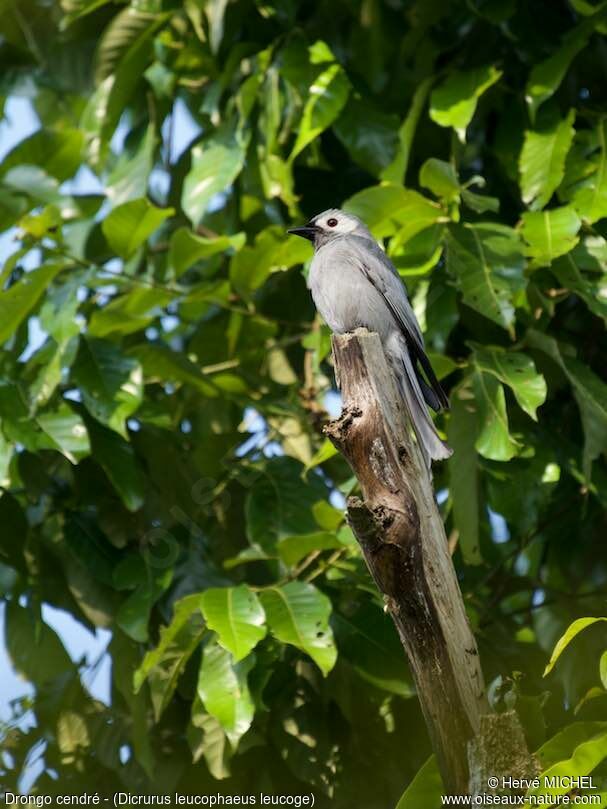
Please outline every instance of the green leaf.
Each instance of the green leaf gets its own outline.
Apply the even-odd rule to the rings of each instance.
[[[233,287],[243,298],[250,298],[253,292],[263,285],[269,276],[275,272],[283,271],[297,264],[302,263],[311,257],[310,245],[300,238],[292,235],[286,235],[284,228],[277,226],[271,226],[264,229],[256,236],[254,245],[245,247],[232,257],[230,265],[230,280]]]
[[[134,154],[123,153],[109,175],[105,187],[106,193],[115,207],[132,200],[145,197],[147,190],[149,176],[153,166],[153,161],[156,139],[153,126],[149,125]]]
[[[447,266],[451,275],[455,277],[466,304],[494,322],[511,332],[514,319],[513,296],[523,284],[523,265],[522,246],[515,231],[500,225],[480,223],[466,226],[455,225],[450,227],[447,239]]]
[[[325,531],[332,532],[337,531],[344,521],[344,514],[342,510],[334,507],[327,501],[321,500],[314,504],[313,509],[314,518],[319,526]]]
[[[285,537],[280,540],[277,546],[277,553],[287,566],[293,566],[310,553],[314,551],[319,551],[344,547],[335,534],[324,531],[319,531],[312,533]]]
[[[48,684],[57,678],[74,672],[74,666],[57,634],[31,610],[20,606],[15,600],[7,602],[5,609],[5,627],[6,649],[15,670],[27,680],[38,685]]]
[[[478,100],[483,93],[500,79],[503,72],[490,65],[467,71],[452,71],[444,82],[432,92],[430,100],[430,117],[441,126],[455,128],[460,140],[465,141],[466,129],[475,113]]]
[[[607,652],[603,652],[600,659],[599,668],[600,677],[603,688],[607,690]]]
[[[247,676],[254,662],[252,658],[233,664],[232,656],[213,639],[205,646],[198,680],[197,693],[207,711],[219,721],[235,750],[240,739],[250,727],[255,713],[255,709],[247,681]]]
[[[334,445],[329,439],[325,439],[317,451],[312,457],[306,466],[306,473],[310,470],[330,459],[336,455],[338,451]]]
[[[28,533],[28,523],[25,513],[15,497],[5,491],[0,496],[0,521],[4,528],[0,536],[0,562],[27,576],[27,567],[24,554],[24,546],[22,540]]]
[[[20,141],[8,154],[0,164],[0,177],[4,177],[11,169],[19,168],[25,165],[40,167],[46,174],[60,182],[67,180],[75,174],[80,166],[84,141],[83,133],[79,129],[63,128],[61,129],[42,129],[30,136]]]
[[[174,100],[175,87],[177,79],[176,74],[165,65],[156,59],[146,70],[144,75],[147,81],[153,89],[154,93],[159,99],[168,100]]]
[[[311,584],[298,581],[293,581],[283,586],[266,588],[261,593],[261,600],[266,613],[267,624],[273,635],[282,642],[293,645],[310,656],[317,664],[325,676],[330,672],[336,661],[337,654],[329,621],[331,606],[329,599]]]
[[[150,13],[129,6],[117,14],[101,36],[96,57],[96,79],[102,96],[93,104],[96,123],[97,134],[105,147],[113,135],[125,108],[131,100],[138,86],[142,82],[144,74],[154,55],[154,34],[171,18],[171,12]]]
[[[48,205],[39,213],[25,215],[19,222],[19,227],[26,233],[32,236],[37,240],[41,239],[45,236],[61,227],[62,223],[62,217],[61,212],[56,205]]]
[[[586,479],[590,479],[593,460],[607,450],[607,385],[587,366],[576,359],[566,356],[556,339],[531,329],[526,336],[529,345],[542,351],[552,358],[561,368],[571,384],[580,412],[584,433],[583,468]]]
[[[440,381],[457,369],[460,365],[450,357],[436,352],[428,351],[427,354],[436,375]]]
[[[562,795],[568,793],[571,788],[567,783],[572,774],[576,776],[585,776],[592,772],[607,756],[607,733],[603,732],[586,739],[576,747],[570,758],[555,763],[541,774],[539,787],[528,791],[527,796],[535,796]]]
[[[267,372],[269,377],[275,382],[280,385],[291,385],[295,383],[298,378],[293,370],[285,351],[276,347],[272,347],[267,356]]]
[[[481,214],[489,212],[499,213],[500,203],[497,198],[477,194],[464,188],[461,192],[462,200],[465,205],[476,212]]]
[[[415,91],[407,114],[399,130],[399,148],[391,164],[384,169],[380,176],[382,180],[399,185],[405,181],[411,150],[416,129],[432,84],[433,78],[426,78],[418,85]]]
[[[579,243],[570,254],[581,270],[597,273],[607,272],[607,241],[601,236],[597,234],[587,234],[581,238]]]
[[[527,245],[527,254],[531,257],[533,266],[547,266],[555,258],[569,252],[579,241],[578,234],[581,224],[581,220],[572,206],[564,206],[541,212],[527,212],[522,215],[522,222],[521,233]]]
[[[584,177],[575,188],[571,202],[574,208],[585,221],[591,224],[607,216],[607,119],[603,119],[596,128],[598,151],[593,155],[589,166],[584,167]]]
[[[520,352],[505,351],[497,348],[476,348],[474,355],[474,363],[480,371],[492,374],[498,379],[511,388],[521,408],[532,418],[537,421],[537,408],[545,402],[547,391],[546,383],[543,376],[537,372],[533,360],[528,356]]]
[[[84,718],[72,710],[68,710],[63,712],[58,716],[56,730],[57,746],[62,756],[62,762],[68,763],[73,765],[79,756],[82,756],[90,745],[90,739],[88,729]]]
[[[224,19],[225,11],[229,0],[210,0],[205,6],[205,12],[209,22],[209,39],[212,53],[217,54],[222,41],[224,29]]]
[[[472,391],[466,386],[459,386],[451,396],[451,408],[447,432],[449,445],[454,451],[448,462],[450,496],[452,504],[454,524],[459,533],[459,545],[466,563],[476,565],[482,562],[479,541],[480,482],[477,452],[475,446],[478,429],[478,406]]]
[[[174,603],[172,620],[169,625],[161,628],[159,641],[156,647],[146,653],[140,665],[134,673],[134,692],[138,693],[147,679],[149,684],[156,721],[158,721],[164,710],[169,705],[180,677],[188,661],[200,643],[206,628],[199,609],[200,599],[199,594],[192,594]]]
[[[282,442],[283,449],[286,454],[306,464],[308,463],[312,455],[309,435],[302,426],[301,422],[298,418],[288,417],[284,418],[270,417],[268,420],[269,427],[279,435]]]
[[[100,464],[128,510],[137,511],[143,503],[145,494],[145,479],[138,463],[132,446],[128,443],[115,432],[103,427],[96,420],[88,419],[86,424],[92,446],[92,454],[96,462]]]
[[[418,193],[393,184],[384,183],[363,190],[350,197],[343,205],[343,209],[360,217],[378,238],[392,235],[398,232],[398,243],[403,244],[423,230],[440,221],[447,221],[447,218],[439,205]]]
[[[220,780],[230,776],[229,763],[232,752],[230,744],[222,726],[216,718],[205,712],[200,699],[197,695],[192,706],[191,723],[187,731],[188,742],[192,753],[192,759],[195,764],[203,755],[209,770],[213,777]]]
[[[10,169],[2,179],[2,184],[12,191],[21,192],[30,198],[30,204],[22,210],[29,210],[34,207],[34,203],[41,204],[59,203],[61,199],[58,182],[39,167],[28,165],[21,165]],[[11,201],[10,206],[14,211],[18,204]],[[2,202],[5,206],[10,198],[6,194],[7,199]]]
[[[169,263],[177,278],[199,261],[231,249],[238,251],[243,247],[246,238],[244,233],[239,233],[232,236],[220,236],[213,238],[207,238],[196,235],[189,229],[185,227],[180,227],[171,235],[169,251]]]
[[[318,75],[309,89],[308,99],[305,104],[297,137],[288,161],[293,161],[296,156],[320,134],[335,121],[346,103],[350,90],[350,83],[342,67],[336,63],[331,65]]]
[[[0,196],[0,230],[5,231],[17,223],[17,222],[25,212],[31,208],[26,198],[10,190],[4,182],[0,186],[2,193]],[[19,258],[26,253],[29,252],[29,248],[23,248],[12,255]],[[5,266],[0,274],[0,278],[4,279],[8,274]],[[12,257],[14,262],[18,259]]]
[[[89,436],[82,418],[64,402],[57,410],[42,413],[37,416],[37,422],[47,436],[51,439],[52,445],[58,449],[71,463],[76,464],[79,459],[90,453]]]
[[[77,315],[80,304],[77,291],[83,280],[72,275],[69,280],[48,290],[38,315],[42,329],[52,337],[59,348],[67,354],[71,344],[76,343],[73,339],[81,331],[77,319]]]
[[[519,444],[510,436],[504,390],[497,378],[491,374],[475,371],[472,376],[473,387],[478,406],[478,411],[480,430],[474,446],[481,455],[492,460],[501,461],[507,461],[514,457],[519,451]]]
[[[605,691],[602,687],[594,686],[589,688],[574,708],[574,715],[578,715],[580,711],[592,701],[598,698],[605,698]]]
[[[229,558],[224,561],[223,565],[226,570],[230,570],[239,566],[253,562],[260,561],[264,561],[273,558],[273,556],[269,554],[256,545],[250,546],[239,552],[236,556]]]
[[[597,8],[600,11],[602,7],[602,3],[594,0],[571,0],[570,3],[575,12],[583,16],[592,16],[597,12]],[[607,33],[607,27],[605,23],[600,22],[601,18],[600,15],[597,19],[596,30],[602,33]]]
[[[429,272],[437,265],[441,258],[444,250],[444,237],[445,229],[443,224],[434,224],[407,240],[404,244],[400,244],[400,235],[391,239],[388,249],[388,253],[400,275],[406,279],[407,275],[418,277]]]
[[[130,334],[141,330],[151,323],[176,296],[170,291],[154,288],[139,287],[130,290],[125,294],[116,296],[107,305],[94,311],[89,323],[88,334],[94,337],[105,337],[111,334]]]
[[[554,648],[549,661],[544,671],[544,676],[550,673],[554,667],[557,661],[565,649],[578,634],[589,626],[601,622],[607,621],[607,618],[597,617],[589,617],[587,618],[581,618],[573,621],[564,634],[558,640]],[[578,770],[571,770],[576,772]]]
[[[395,809],[437,809],[441,806],[444,793],[444,786],[440,774],[435,755],[428,759],[415,776],[401,797]]]
[[[0,294],[0,345],[14,334],[21,323],[36,305],[50,283],[64,268],[65,264],[48,264],[24,274],[21,279],[11,286],[9,290]]]
[[[138,645],[121,632],[115,631],[108,650],[112,657],[112,685],[120,693],[129,709],[132,717],[131,737],[136,758],[151,779],[154,775],[155,761],[152,740],[148,725],[148,708],[149,700],[146,693],[134,693],[132,685],[133,672],[141,662],[140,650]]]
[[[569,757],[582,742],[599,734],[604,733],[607,729],[607,722],[601,721],[588,721],[584,722],[574,722],[566,726],[547,741],[543,743],[535,753],[540,765],[543,770],[564,759]]]
[[[260,159],[259,168],[265,197],[269,199],[278,197],[285,203],[291,216],[297,216],[297,198],[294,187],[293,165],[274,154],[264,154],[260,148],[259,153]]]
[[[593,313],[607,322],[607,287],[603,275],[589,274],[584,274],[576,260],[575,251],[552,262],[551,271],[556,277],[561,286],[582,299]]]
[[[354,613],[345,615],[336,611],[332,618],[339,654],[351,664],[362,679],[383,690],[407,698],[413,696],[415,691],[400,641],[390,618],[381,608],[371,603],[364,602]]]
[[[11,460],[15,449],[13,443],[7,440],[0,428],[0,487],[8,487],[10,483],[9,469]]]
[[[563,366],[574,390],[574,395],[580,410],[585,439],[584,444],[583,463],[585,475],[590,478],[592,462],[603,453],[607,452],[607,385],[584,363],[570,357],[563,357]]]
[[[149,621],[152,608],[156,602],[169,587],[173,577],[173,572],[172,568],[163,569],[159,568],[154,569],[145,565],[141,559],[136,559],[140,566],[142,581],[121,605],[116,615],[116,623],[130,638],[141,643],[147,642],[149,635]]]
[[[130,355],[143,367],[146,383],[153,382],[185,383],[209,398],[216,396],[217,392],[213,384],[207,380],[197,366],[182,353],[173,351],[162,345],[148,343],[136,346],[130,351]]]
[[[334,56],[333,52],[327,43],[322,40],[317,40],[308,47],[308,56],[310,64],[315,65],[334,61]]]
[[[272,550],[276,540],[282,537],[303,533],[312,533],[318,529],[312,510],[316,502],[326,498],[327,490],[325,484],[315,473],[309,474],[306,486],[302,487],[301,475],[304,467],[290,457],[277,457],[268,461],[260,471],[261,473],[250,488],[246,503],[247,533],[251,543],[260,545],[264,551]]]
[[[108,104],[111,96],[114,83],[114,77],[110,76],[102,82],[90,96],[84,108],[80,117],[79,125],[85,136],[85,149],[87,158],[91,166],[96,170],[100,171],[105,165],[109,150],[109,140],[115,127],[118,123],[118,119],[109,122],[110,131],[108,133]],[[106,130],[106,139],[103,138],[104,126]]]
[[[100,38],[96,56],[96,82],[98,83],[115,73],[121,60],[130,47],[136,42],[141,33],[147,30],[151,22],[155,19],[155,15],[129,7],[120,11],[111,21]]]
[[[333,127],[334,132],[346,148],[353,160],[363,167],[374,177],[380,177],[383,171],[393,160],[398,142],[398,119],[394,116],[386,113],[365,99],[352,95]],[[396,181],[400,182],[402,176]]]
[[[421,186],[431,191],[436,197],[444,199],[449,202],[459,202],[461,187],[455,169],[453,165],[444,161],[434,158],[430,158],[424,162],[420,170],[419,181]]]
[[[172,208],[161,209],[153,205],[146,199],[138,199],[124,203],[113,209],[102,223],[102,230],[112,250],[124,259],[130,258],[136,251],[161,224],[175,212]]]
[[[112,0],[71,0],[69,13],[62,19],[62,28],[67,28],[74,21],[91,13],[99,8],[112,2]]]
[[[603,5],[598,12],[588,19],[583,21],[576,27],[570,30],[564,39],[561,47],[553,51],[547,59],[535,65],[532,70],[525,91],[525,99],[529,108],[530,117],[533,122],[539,107],[557,91],[571,63],[577,54],[586,44],[591,33],[604,17],[607,10]]]
[[[575,110],[571,110],[567,117],[548,128],[536,131],[527,131],[519,160],[520,187],[523,200],[533,211],[544,208],[563,179],[565,170],[565,161],[575,134],[573,125],[575,118]]]
[[[181,202],[184,211],[194,225],[200,224],[211,200],[215,195],[228,189],[234,182],[244,166],[245,150],[243,146],[237,143],[228,144],[217,141],[209,141],[193,147],[191,153],[191,168],[184,181]]]
[[[258,597],[250,588],[243,584],[237,587],[212,588],[205,591],[200,600],[200,607],[209,627],[217,633],[219,644],[233,655],[235,663],[246,657],[257,644],[266,635],[265,614]]]
[[[32,450],[36,450],[41,437],[41,433],[32,419],[26,392],[23,386],[4,380],[0,380],[0,414],[3,424],[3,430],[6,438],[16,443],[20,443]]]
[[[121,353],[119,349],[111,342],[99,339],[81,338],[77,356],[72,369],[72,376],[81,391],[83,401],[88,411],[99,421],[122,435],[127,436],[125,424],[126,419],[136,411],[142,400],[142,370],[138,361]]]

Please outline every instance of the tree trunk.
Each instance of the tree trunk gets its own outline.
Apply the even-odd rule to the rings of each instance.
[[[337,379],[342,391],[343,407],[340,417],[326,426],[325,432],[347,459],[359,481],[364,499],[350,498],[348,502],[349,521],[358,540],[373,579],[383,595],[407,655],[446,790],[458,794],[469,793],[468,747],[481,731],[481,716],[489,711],[476,644],[466,616],[441,517],[436,504],[431,477],[427,471],[411,429],[408,413],[396,391],[378,336],[360,328],[353,333],[333,337],[333,353]]]

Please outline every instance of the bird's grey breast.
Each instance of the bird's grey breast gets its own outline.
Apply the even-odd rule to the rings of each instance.
[[[365,256],[357,240],[341,237],[333,240],[316,251],[311,265],[308,282],[316,307],[333,332],[342,333],[361,327],[365,327],[383,336],[394,327],[392,318],[384,300],[367,278],[363,270],[365,263]]]

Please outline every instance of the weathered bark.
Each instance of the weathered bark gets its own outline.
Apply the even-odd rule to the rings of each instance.
[[[524,781],[530,781],[539,774],[541,769],[538,762],[529,754],[522,728],[515,711],[511,710],[501,714],[489,714],[481,716],[480,733],[471,741],[468,752],[470,775],[470,783],[469,790],[471,795],[483,795],[492,792],[502,794],[508,793],[525,794],[526,788]],[[498,778],[498,786],[492,789],[488,787],[489,777]],[[508,787],[508,778],[517,780],[522,786]]]
[[[338,383],[341,387],[343,403],[342,415],[324,428],[326,433],[349,462],[360,483],[364,500],[351,497],[348,503],[349,519],[376,585],[382,593],[406,651],[417,686],[418,694],[446,789],[463,795],[469,791],[468,745],[480,732],[481,717],[488,709],[475,639],[470,629],[448,547],[441,516],[436,505],[432,483],[411,430],[408,414],[397,394],[378,336],[360,328],[354,333],[333,337],[333,353]]]

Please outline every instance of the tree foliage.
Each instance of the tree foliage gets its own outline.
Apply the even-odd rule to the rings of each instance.
[[[310,246],[285,232],[288,226],[335,204],[364,217],[405,279],[435,367],[450,393],[453,408],[437,422],[456,452],[434,472],[463,593],[479,643],[493,705],[518,708],[529,742],[546,768],[568,760],[599,768],[607,756],[606,728],[602,623],[582,635],[543,681],[551,649],[573,619],[603,614],[606,590],[607,310],[607,94],[604,79],[607,4],[580,0],[450,0],[338,0],[328,3],[204,0],[21,0],[0,2],[0,101],[29,98],[40,125],[0,161],[0,226],[11,238],[0,294],[0,585],[5,599],[6,643],[13,665],[34,687],[2,729],[1,785],[14,791],[35,754],[44,766],[32,790],[45,794],[91,791],[316,793],[318,805],[392,807],[415,776],[401,806],[427,806],[438,785],[424,726],[397,638],[343,517],[343,497],[356,487],[350,471],[319,430],[335,402],[328,331],[315,315],[304,282]],[[84,626],[111,628],[112,698],[109,706],[90,696],[86,661],[73,660],[41,614],[44,603],[65,610]]]

